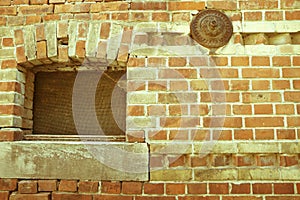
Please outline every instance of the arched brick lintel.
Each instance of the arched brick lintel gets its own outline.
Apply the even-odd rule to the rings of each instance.
[[[103,63],[114,66],[125,67],[128,61],[129,53],[131,46],[133,26],[122,25],[109,22],[100,22],[90,21],[86,22],[78,21],[55,21],[21,27],[16,27],[11,30],[5,29],[3,32],[7,33],[3,37],[12,38],[14,41],[15,45],[11,55],[6,55],[5,59],[1,62],[11,68],[16,67],[16,64],[26,67],[31,68],[36,66],[62,64],[63,63],[70,65],[79,65],[84,62],[87,63]]]

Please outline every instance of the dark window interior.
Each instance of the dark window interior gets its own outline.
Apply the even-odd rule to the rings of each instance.
[[[120,86],[120,78],[124,78],[125,71],[106,71],[101,75],[96,88],[96,93],[93,92],[95,103],[94,110],[90,110],[85,106],[89,101],[82,101],[72,102],[72,97],[74,94],[74,86],[77,75],[80,72],[40,72],[35,75],[35,81],[33,132],[36,134],[54,134],[52,135],[62,134],[67,135],[78,134],[78,126],[80,127],[81,131],[84,130],[84,134],[91,135],[95,135],[100,134],[95,127],[93,120],[88,120],[89,112],[97,113],[96,114],[98,124],[95,126],[100,126],[105,135],[124,135],[126,114],[126,94],[125,89]],[[90,84],[89,78],[85,78],[80,84],[76,84],[81,94],[84,100],[85,93],[89,92]],[[80,111],[80,123],[74,123],[74,114],[72,110],[76,105],[76,109]],[[95,77],[96,72],[90,71],[86,71],[84,77]]]

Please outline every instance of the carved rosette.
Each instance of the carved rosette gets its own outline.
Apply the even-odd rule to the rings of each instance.
[[[228,43],[232,35],[233,31],[233,27],[230,19],[223,13],[219,11],[210,9],[200,11],[195,17],[192,22],[190,27],[191,31],[192,38],[198,42],[199,44],[208,48],[217,48],[223,46]]]

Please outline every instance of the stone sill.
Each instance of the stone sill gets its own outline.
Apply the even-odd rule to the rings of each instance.
[[[0,178],[43,179],[69,179],[92,180],[129,181],[145,181],[149,180],[148,165],[148,148],[146,143],[103,142],[83,141],[20,141],[16,142],[1,142],[0,145]]]

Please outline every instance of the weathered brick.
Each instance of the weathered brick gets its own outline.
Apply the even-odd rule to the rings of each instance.
[[[57,189],[57,180],[38,180],[38,191],[45,192],[56,191]]]
[[[48,0],[30,0],[30,4],[33,5],[41,5],[49,3],[48,2]]]
[[[144,183],[144,193],[147,194],[164,194],[164,184],[162,183]]]
[[[99,183],[95,181],[80,181],[78,184],[78,190],[79,192],[88,193],[94,193],[98,192],[98,189]]]
[[[272,184],[266,183],[256,183],[252,185],[253,193],[254,194],[272,194]]]
[[[33,14],[38,14],[53,13],[53,7],[54,9],[53,5],[33,5],[31,6],[20,6],[19,9],[19,13],[24,15]]]
[[[142,183],[140,182],[122,182],[122,193],[125,194],[142,194]]]
[[[17,179],[0,179],[0,190],[3,191],[13,191],[17,189]]]
[[[19,193],[24,194],[32,194],[37,193],[38,189],[37,191],[37,181],[20,181],[18,184],[18,189]]]
[[[0,15],[16,15],[17,13],[17,8],[14,6],[1,6],[0,9]]]
[[[121,190],[121,183],[119,182],[111,182],[103,181],[101,184],[101,191],[102,193],[115,194],[120,194]]]
[[[81,194],[77,194],[63,193],[53,192],[52,195],[52,200],[92,200],[93,198],[93,196],[91,195]]]
[[[205,3],[203,2],[197,2],[190,1],[186,2],[168,2],[168,8],[170,11],[183,10],[201,10],[205,8]]]
[[[13,194],[10,196],[10,200],[49,200],[50,198],[50,193],[41,193],[39,194]]]
[[[59,184],[59,191],[72,192],[76,192],[77,190],[77,181],[73,180],[75,181],[71,180],[61,180]]]

